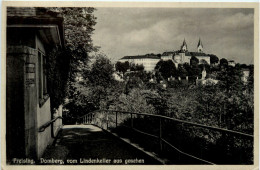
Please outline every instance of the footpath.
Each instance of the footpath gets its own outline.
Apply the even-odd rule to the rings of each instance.
[[[145,165],[160,164],[158,161],[142,152],[134,147],[130,145],[110,134],[95,126],[91,125],[67,125],[64,126],[52,145],[47,148],[43,156],[39,161],[39,164],[74,165],[132,165]]]

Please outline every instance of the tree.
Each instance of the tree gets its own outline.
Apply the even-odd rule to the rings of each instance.
[[[95,86],[99,86],[106,87],[112,84],[114,81],[113,75],[112,75],[114,71],[113,70],[113,65],[112,65],[110,60],[105,56],[101,55],[98,55],[96,58],[95,62],[93,63],[92,68],[85,78],[88,78],[89,82]]]
[[[244,89],[244,84],[242,80],[243,73],[240,67],[227,67],[226,69],[222,69],[218,74],[218,78],[220,81],[220,86],[226,90],[228,92],[242,92],[243,87]]]
[[[50,86],[49,93],[52,98],[51,105],[52,111],[60,105],[64,103],[64,99],[67,94],[75,94],[74,90],[78,86],[75,86],[75,78],[79,72],[83,72],[89,60],[89,53],[98,49],[99,48],[93,46],[91,36],[94,30],[95,21],[96,19],[93,14],[94,8],[85,8],[87,7],[79,8],[71,8],[55,7],[53,8],[45,8],[47,13],[54,13],[54,12],[63,18],[65,42],[65,48],[53,49],[48,55],[47,65],[48,69],[48,74],[47,74]]]
[[[147,113],[154,114],[156,113],[156,109],[150,104],[147,103],[145,96],[149,95],[150,96],[155,96],[157,95],[155,92],[147,90],[142,90],[138,88],[134,88],[127,94],[121,94],[116,102],[111,105],[110,106],[109,108],[113,110],[117,110],[142,113]]]
[[[46,8],[50,11],[58,12],[64,19],[64,28],[65,44],[66,52],[70,54],[72,59],[70,65],[71,63],[71,76],[75,76],[77,72],[82,72],[82,67],[85,67],[90,58],[89,53],[98,50],[98,48],[93,45],[91,36],[92,36],[96,22],[96,18],[93,14],[95,8],[89,7],[56,7],[52,8]]]
[[[122,62],[118,61],[115,66],[117,71],[122,72],[123,72],[123,75],[130,67],[130,65],[128,61],[124,62]]]
[[[177,72],[177,76],[182,78],[187,76],[188,74],[187,70],[186,70],[182,64],[179,64]]]
[[[130,70],[133,71],[143,71],[144,70],[144,66],[141,64],[142,65],[136,64],[131,64],[130,66]]]
[[[56,110],[63,102],[64,104],[64,98],[66,97],[67,93],[68,82],[70,69],[70,55],[65,51],[61,50],[58,48],[54,48],[47,56],[47,65],[46,63],[47,69],[46,68],[47,73],[48,93],[50,95],[52,112],[55,112],[55,108]]]
[[[198,76],[199,78],[199,76],[201,73],[201,69],[198,64],[199,62],[199,61],[196,57],[192,56],[190,62],[190,68],[191,66],[190,70],[190,74],[188,75],[190,75],[192,80],[195,81]]]
[[[219,62],[219,58],[217,56],[213,54],[209,54],[210,58],[210,63],[213,64],[218,63]]]
[[[156,65],[155,69],[157,69],[161,74],[164,79],[166,79],[172,76],[175,76],[176,74],[176,69],[175,65],[172,60],[168,60],[166,61],[160,60]]]
[[[201,62],[201,64],[205,65],[209,65],[209,64],[206,60],[202,59]]]
[[[194,56],[192,56],[190,60],[190,65],[193,66],[198,65],[199,61],[199,59],[198,59]]]
[[[249,65],[249,74],[248,81],[247,85],[249,89],[249,91],[253,93],[254,91],[254,65]]]
[[[220,66],[227,67],[228,66],[228,62],[227,59],[223,58],[220,60]]]

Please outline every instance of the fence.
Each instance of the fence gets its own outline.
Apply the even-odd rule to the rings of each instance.
[[[169,147],[184,156],[202,163],[203,164],[216,164],[214,162],[203,159],[197,156],[196,149],[192,148],[194,142],[202,147],[200,151],[204,153],[198,154],[211,160],[215,160],[219,164],[251,164],[253,161],[253,135],[231,130],[190,122],[169,117],[144,113],[136,113],[123,111],[107,110],[98,110],[87,114],[79,118],[77,123],[88,124],[93,124],[107,130],[117,129],[119,127],[126,127],[140,134],[148,136],[157,140],[158,142],[158,151],[161,152],[169,149]],[[205,151],[209,151],[209,150],[213,152],[213,150],[217,153],[223,155],[213,156]],[[186,153],[189,151],[194,154]],[[184,147],[183,148],[184,144],[189,145]],[[218,145],[218,147],[214,146]]]

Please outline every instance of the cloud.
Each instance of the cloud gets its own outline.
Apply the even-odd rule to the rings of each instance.
[[[220,27],[225,29],[226,30],[230,29],[233,30],[237,30],[245,28],[250,27],[253,25],[253,14],[244,14],[240,12],[235,14],[224,18],[219,20],[216,24],[220,26]]]
[[[188,44],[188,49],[195,52],[199,37],[201,38],[204,45],[204,52],[215,54],[220,58],[234,59],[238,62],[249,63],[252,61],[254,49],[253,48],[253,27],[254,13],[252,9],[188,9],[166,8],[99,8],[95,14],[97,18],[97,23],[93,37],[94,43],[99,46],[113,61],[115,61],[126,55],[140,55],[148,53],[161,53],[168,50],[178,50],[184,38]]]

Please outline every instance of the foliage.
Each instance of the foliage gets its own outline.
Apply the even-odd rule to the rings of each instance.
[[[114,97],[117,93],[123,93],[119,90],[123,88],[121,83],[114,81],[113,74],[113,66],[108,58],[107,60],[106,56],[105,56],[101,55],[97,55],[95,60],[89,69],[84,69],[82,75],[84,80],[80,81],[73,80],[75,81],[71,85],[70,89],[71,89],[67,104],[66,103],[65,107],[69,112],[70,116],[78,117],[96,109],[104,108],[107,109],[107,106],[112,99],[108,100],[108,96],[114,95]]]
[[[218,74],[218,75],[217,79],[220,80],[220,85],[221,87],[229,92],[234,91],[242,91],[244,87],[244,83],[241,78],[243,74],[241,68],[239,66],[235,67],[230,66],[226,68],[221,70]]]
[[[199,63],[199,59],[198,59],[194,56],[192,56],[190,60],[191,67],[192,66],[197,65]]]
[[[64,98],[66,97],[67,83],[69,77],[70,65],[70,54],[67,52],[57,48],[54,48],[47,56],[47,63],[46,67],[47,67],[46,71],[47,71],[48,92],[50,96],[51,100],[51,104],[52,112],[56,109],[63,103],[64,103]]]
[[[155,108],[150,104],[147,103],[145,96],[156,96],[157,94],[151,91],[143,90],[137,88],[133,88],[129,94],[121,94],[116,102],[111,105],[110,106],[109,108],[113,110],[118,110],[125,111],[142,113],[146,113],[155,114],[156,112]]]
[[[165,79],[169,78],[167,77],[175,76],[176,74],[176,69],[175,65],[172,60],[168,60],[166,61],[160,60],[156,65],[155,69],[156,69],[160,72],[162,77]]]
[[[228,62],[227,59],[223,58],[221,59],[220,60],[220,66],[227,67],[228,66]]]
[[[188,73],[184,66],[181,64],[179,64],[177,71],[177,75],[176,73],[177,76],[182,78],[188,76]],[[186,67],[187,69],[187,66]]]
[[[58,105],[63,104],[63,101],[66,96],[66,94],[70,94],[69,97],[78,92],[76,82],[74,81],[79,72],[83,71],[87,65],[90,58],[89,53],[98,49],[93,46],[91,36],[94,30],[95,21],[96,19],[93,14],[95,9],[90,7],[73,8],[63,7],[52,7],[47,9],[46,7],[47,11],[55,12],[62,16],[64,20],[64,26],[65,46],[64,48],[56,49],[50,53],[49,58],[48,66],[49,72],[48,78],[50,82],[50,95],[52,99],[52,109],[57,108]],[[77,101],[73,99],[71,100]]]
[[[213,64],[218,63],[219,62],[219,58],[217,56],[213,54],[209,54],[210,58],[210,63]]]
[[[120,62],[118,61],[115,65],[116,70],[120,72],[123,72],[123,75],[130,67],[130,65],[128,61],[124,62]]]
[[[136,64],[130,64],[130,71],[144,71],[144,66],[141,64],[142,65]]]
[[[110,61],[106,56],[101,55],[97,55],[95,61],[92,66],[91,70],[85,74],[84,73],[84,78],[88,78],[89,82],[93,85],[96,86],[100,86],[105,87],[110,85],[114,80],[113,75],[112,75],[114,71],[113,70],[113,66]]]

